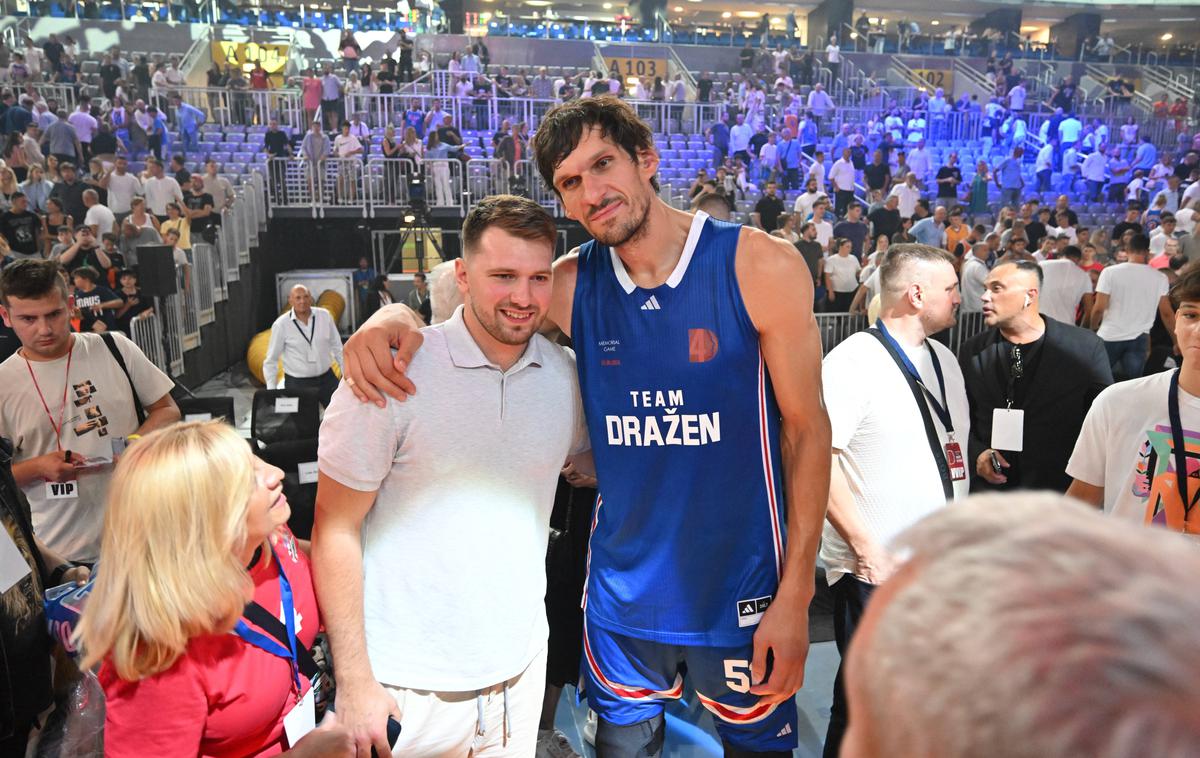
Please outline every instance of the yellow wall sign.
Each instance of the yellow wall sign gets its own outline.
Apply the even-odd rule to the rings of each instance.
[[[266,72],[274,77],[282,74],[288,58],[289,45],[283,44],[269,44],[223,41],[215,41],[211,43],[213,61],[224,67],[230,65],[240,67],[246,72],[257,62],[261,62]]]
[[[931,91],[939,87],[943,89],[947,97],[952,97],[954,91],[953,87],[954,75],[952,70],[944,69],[912,69],[915,74],[928,84]]]
[[[661,77],[665,80],[668,76],[667,59],[643,58],[605,57],[610,73],[615,67],[623,77],[640,76]]]

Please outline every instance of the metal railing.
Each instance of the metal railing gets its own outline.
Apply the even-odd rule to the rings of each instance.
[[[176,266],[178,292],[174,297],[180,311],[181,337],[181,343],[184,351],[195,349],[199,347],[201,343],[200,326],[201,322],[200,309],[200,303],[197,296],[197,278],[196,267],[194,263],[186,266]]]
[[[192,250],[193,257],[191,290],[193,294],[196,323],[198,327],[210,324],[215,321],[215,302],[217,301],[218,279],[214,267],[215,252],[210,244],[203,243],[193,245]]]
[[[178,87],[152,88],[150,94],[152,102],[165,103],[170,95],[179,95],[183,101],[205,112],[207,116],[206,123],[223,126],[238,125],[265,125],[273,117],[278,119],[280,124],[291,128],[294,133],[303,133],[307,128],[305,111],[302,106],[302,96],[298,90],[283,89],[271,90],[232,90],[224,88],[180,86]]]
[[[144,312],[130,322],[131,339],[148,359],[164,373],[177,375],[182,372],[182,365],[178,371],[173,371],[164,348],[163,320],[156,310],[151,309]]]
[[[232,206],[224,210],[215,245],[202,240],[191,247],[191,265],[177,267],[177,293],[155,300],[154,307],[131,321],[131,338],[151,361],[168,375],[179,376],[185,372],[184,353],[201,345],[201,327],[216,322],[216,303],[228,300],[227,283],[240,280],[239,266],[249,264],[250,229],[256,234],[266,218],[262,197],[267,188],[260,174],[255,173],[242,185]]]
[[[552,211],[558,211],[558,197],[543,181],[534,161],[526,159],[510,164],[500,158],[482,158],[463,161],[456,158],[422,159],[373,157],[364,162],[356,159],[327,159],[315,165],[303,159],[273,158],[268,168],[270,178],[266,186],[272,212],[280,209],[303,210],[315,218],[324,216],[327,211],[339,208],[360,211],[364,217],[374,217],[377,212],[418,208],[423,200],[426,208],[436,211],[451,211],[461,216],[472,205],[491,195],[506,193],[523,194]]]

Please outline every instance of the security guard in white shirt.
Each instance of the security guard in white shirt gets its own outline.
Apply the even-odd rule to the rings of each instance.
[[[288,300],[292,309],[280,316],[272,325],[270,341],[263,367],[263,376],[268,389],[276,389],[278,385],[278,368],[280,357],[283,361],[284,384],[288,389],[313,388],[318,389],[321,405],[327,405],[339,382],[330,365],[335,362],[341,367],[343,359],[343,348],[341,338],[332,315],[325,308],[314,307],[311,293],[306,286],[298,284],[291,289]]]

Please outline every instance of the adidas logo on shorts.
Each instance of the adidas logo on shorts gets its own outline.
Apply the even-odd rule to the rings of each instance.
[[[787,723],[776,735],[777,738],[786,736],[792,734],[793,730],[791,724]]]

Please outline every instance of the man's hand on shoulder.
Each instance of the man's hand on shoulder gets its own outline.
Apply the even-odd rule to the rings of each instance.
[[[423,322],[411,308],[402,304],[393,304],[382,308],[369,318],[350,338],[344,346],[344,378],[360,402],[372,402],[383,408],[386,404],[385,394],[401,402],[417,391],[406,375],[407,368],[424,339],[420,332]],[[392,352],[394,347],[397,351],[394,358]]]

